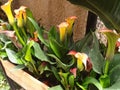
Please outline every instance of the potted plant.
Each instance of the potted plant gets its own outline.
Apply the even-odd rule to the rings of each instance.
[[[0,34],[0,57],[3,59],[7,59],[11,62],[15,64],[17,69],[23,69],[27,72],[32,75],[37,79],[48,85],[50,90],[58,89],[59,90],[92,90],[115,89],[119,89],[119,57],[120,57],[118,52],[119,42],[117,42],[120,36],[119,34],[107,29],[105,30],[101,30],[100,33],[102,33],[106,35],[108,42],[107,41],[107,46],[100,44],[95,34],[95,32],[91,32],[87,35],[81,40],[74,42],[73,37],[73,26],[76,18],[78,17],[72,16],[67,18],[64,22],[60,23],[57,27],[53,27],[48,31],[46,30],[42,27],[38,25],[33,16],[31,11],[26,7],[22,6],[18,9],[14,10],[15,14],[15,18],[11,10],[11,6],[12,0],[8,0],[8,2],[1,6],[2,9],[6,14],[8,18],[8,23],[5,23],[5,22],[1,20]],[[79,4],[79,1],[76,3]]]

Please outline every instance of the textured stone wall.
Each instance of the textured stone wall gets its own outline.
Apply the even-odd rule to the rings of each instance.
[[[42,25],[47,29],[48,29],[52,26],[54,25],[56,26],[62,22],[66,18],[73,15],[77,16],[79,18],[76,21],[74,29],[74,40],[76,40],[80,39],[84,36],[86,28],[87,15],[87,11],[84,9],[80,7],[73,5],[66,0],[34,0],[36,1],[32,0],[12,0],[14,1],[13,6],[15,8],[19,8],[20,5],[23,5],[31,9],[37,21],[41,23],[41,25]],[[8,0],[3,0],[1,1],[5,2]]]

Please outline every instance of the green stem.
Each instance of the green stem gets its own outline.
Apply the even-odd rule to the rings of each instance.
[[[25,37],[25,39],[27,39],[27,35],[23,27],[22,26],[21,30],[23,34]]]
[[[21,43],[21,44],[25,46],[25,43],[21,37],[18,31],[16,24],[13,24],[13,27],[18,38]]]
[[[105,74],[107,75],[108,73],[109,68],[110,60],[106,60],[105,68],[104,73]]]
[[[39,74],[33,62],[31,62],[35,71],[38,76]]]
[[[84,87],[77,82],[78,83],[76,83],[78,87],[79,87],[83,90],[86,90]]]

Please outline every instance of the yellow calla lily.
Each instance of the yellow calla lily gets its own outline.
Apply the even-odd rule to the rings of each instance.
[[[8,0],[8,2],[1,6],[2,10],[4,11],[8,18],[9,23],[12,25],[13,25],[15,21],[11,10],[11,4],[13,0]]]
[[[76,18],[78,17],[74,16],[70,16],[72,17],[68,17],[68,18],[64,20],[70,25],[67,27],[67,32],[70,37],[72,33],[72,28]]]
[[[77,64],[78,70],[79,68],[81,72],[84,68],[84,66],[86,71],[87,66],[87,62],[88,56],[84,53],[79,53],[79,52],[75,54],[75,56],[77,59]]]
[[[19,27],[23,27],[23,24],[26,23],[26,9],[25,11],[26,7],[24,6],[22,6],[18,9],[14,10],[14,11],[16,15],[15,16],[17,20],[17,24]]]
[[[60,34],[60,40],[63,41],[64,41],[67,34],[67,32],[66,31],[69,24],[67,22],[63,22],[59,25],[58,26]]]
[[[77,60],[77,68],[81,71],[84,69],[89,72],[92,68],[92,64],[90,60],[90,59],[87,54],[74,51],[74,50],[71,51],[67,54],[70,55],[74,56],[73,59],[75,57]]]

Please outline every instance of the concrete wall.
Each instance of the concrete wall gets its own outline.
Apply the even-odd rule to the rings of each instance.
[[[56,26],[62,22],[64,21],[64,19],[68,17],[69,16],[70,16],[74,15],[78,17],[78,18],[75,24],[74,35],[74,40],[76,40],[80,39],[84,36],[86,28],[87,15],[87,11],[84,9],[80,7],[73,5],[66,0],[34,0],[36,1],[32,0],[13,0],[14,2],[13,4],[14,8],[19,8],[20,5],[23,5],[31,9],[37,21],[39,21],[41,24],[42,25],[47,29],[48,29],[52,26],[54,25]],[[8,0],[3,0],[1,1],[5,2]]]

